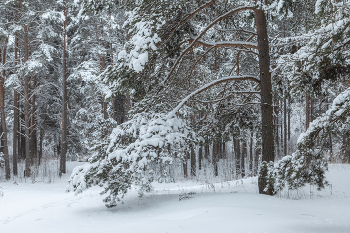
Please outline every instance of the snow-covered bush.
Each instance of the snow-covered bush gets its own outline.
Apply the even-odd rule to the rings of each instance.
[[[172,164],[174,157],[182,157],[184,154],[184,145],[190,142],[191,135],[184,121],[176,117],[172,117],[162,114],[148,114],[142,113],[134,116],[134,118],[120,125],[114,129],[111,135],[109,144],[100,144],[93,149],[97,152],[89,160],[89,164],[75,168],[70,179],[70,188],[79,193],[94,185],[98,185],[104,188],[103,194],[108,194],[104,200],[107,207],[111,207],[116,206],[117,201],[121,200],[133,184],[140,187],[140,195],[152,189],[151,184],[154,178],[154,172],[148,168],[153,163],[167,165]]]

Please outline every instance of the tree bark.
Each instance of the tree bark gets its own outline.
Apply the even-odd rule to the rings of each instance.
[[[187,166],[188,156],[188,152],[185,152],[185,156],[183,162],[183,166],[184,178],[187,178],[188,177]]]
[[[291,132],[291,123],[290,125],[291,121],[291,98],[289,95],[288,100],[288,107],[287,111],[288,115],[287,114],[288,118],[288,153],[290,153],[292,149],[291,146],[290,140]]]
[[[287,136],[287,102],[285,97],[284,100],[284,112],[283,110],[284,114],[284,156],[286,156],[288,152],[288,151],[287,147],[288,149]]]
[[[26,159],[25,166],[25,176],[30,178],[31,174],[31,159],[32,159],[30,155],[30,122],[30,112],[31,114],[30,107],[30,76],[26,75],[25,78],[24,93],[25,99],[24,108],[25,128],[25,155]],[[28,32],[28,28],[26,25],[24,28],[24,49],[25,51],[24,62],[27,62],[29,59],[29,53]]]
[[[276,151],[278,154],[279,150],[279,102],[276,102],[274,108],[274,112],[275,114],[273,118],[274,118],[275,131],[274,138],[276,145]]]
[[[254,161],[253,154],[253,132],[251,132],[249,147],[249,171],[251,176],[253,176],[254,173],[253,168],[254,170],[253,165],[253,159]]]
[[[241,161],[240,163],[241,158],[240,143],[239,139],[233,138],[234,149],[235,157],[235,162],[236,178],[238,178],[241,173]]]
[[[204,159],[208,160],[210,152],[210,148],[209,141],[208,139],[205,139],[204,152]]]
[[[218,176],[218,164],[217,166],[219,151],[219,147],[220,149],[219,143],[218,143],[214,141],[213,144],[212,162],[214,168],[214,172],[215,176]]]
[[[66,0],[65,3],[65,7],[64,12],[65,16],[64,27],[64,31],[63,52],[63,66],[62,71],[63,75],[62,84],[63,95],[62,104],[62,130],[61,143],[62,149],[61,147],[60,162],[60,174],[65,174],[66,172],[66,167],[67,145],[67,94],[67,78],[66,61],[67,57],[66,52],[66,45],[67,31],[68,9],[68,0]]]
[[[194,176],[192,177],[196,176],[196,155],[195,150],[193,145],[191,148],[191,176]]]
[[[126,96],[124,95],[119,95],[115,98],[114,103],[114,110],[115,120],[116,120],[118,125],[123,124],[121,123],[125,122],[126,108]]]
[[[19,105],[18,94],[16,89],[14,89],[14,108],[13,106],[14,112],[13,132],[13,175],[16,176],[18,175],[18,155],[17,151],[18,147],[18,140],[19,132],[18,134],[19,118]],[[18,63],[18,38],[16,34],[15,37],[15,52],[14,50],[15,60],[14,64],[15,68],[15,73],[17,73],[17,69],[16,67]]]
[[[242,155],[241,158],[241,175],[243,179],[246,175],[245,168],[245,160],[247,157],[247,143],[245,142],[244,141],[241,145],[241,152],[242,150],[241,155]]]
[[[35,91],[36,87],[36,78],[34,75],[33,80],[34,78],[34,84],[32,89],[33,91],[32,99],[31,118],[31,157],[36,163],[37,157],[37,144],[36,125],[36,116],[35,118],[36,109],[35,105],[36,99]]]
[[[43,153],[43,142],[44,134],[45,126],[44,128],[45,123],[45,121],[43,125],[43,126],[40,131],[40,139],[39,150],[38,163],[40,166],[41,162],[41,161]]]
[[[5,46],[2,52],[2,59],[3,67],[0,88],[0,101],[1,121],[1,126],[3,130],[2,134],[2,139],[4,143],[4,149],[5,169],[5,176],[8,181],[11,177],[10,170],[9,157],[7,141],[7,129],[6,125],[5,106],[5,78],[6,72],[5,68],[7,47],[8,41],[8,37],[7,37],[5,42]]]
[[[262,160],[267,162],[274,161],[275,154],[274,153],[274,142],[273,137],[274,133],[273,122],[272,89],[270,69],[269,43],[268,39],[266,18],[264,10],[259,9],[255,9],[255,17],[256,21],[258,42],[259,58],[260,81],[261,93],[261,101],[262,123]],[[258,183],[259,189],[259,194],[267,194],[272,195],[273,193],[264,191],[267,183],[266,175],[259,177]]]
[[[306,118],[305,122],[306,130],[309,128],[310,116],[310,108],[309,110],[310,104],[310,97],[308,93],[306,96],[306,111],[305,109],[306,113]]]
[[[198,162],[198,169],[201,170],[202,168],[203,153],[203,146],[201,146],[199,147]]]

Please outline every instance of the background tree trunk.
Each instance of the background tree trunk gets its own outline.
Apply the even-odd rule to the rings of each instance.
[[[233,138],[234,150],[235,158],[235,162],[236,178],[240,177],[239,176],[240,173],[241,175],[241,161],[240,163],[241,158],[240,143],[239,139]]]
[[[194,176],[192,177],[196,176],[196,155],[195,150],[193,145],[191,148],[191,176]]]
[[[5,71],[6,56],[7,48],[6,47],[8,43],[8,36],[6,39],[5,46],[2,52],[2,59],[3,67],[1,80],[0,87],[0,102],[1,120],[2,134],[2,138],[4,146],[4,150],[3,150],[5,162],[5,176],[8,181],[11,177],[10,168],[9,157],[7,141],[7,129],[6,125],[5,108],[5,81],[6,69]]]
[[[14,112],[13,132],[13,175],[16,176],[18,175],[18,164],[17,166],[18,158],[17,150],[18,148],[18,140],[19,132],[18,134],[19,118],[19,105],[18,94],[16,89],[14,89],[14,108],[13,106]],[[18,38],[16,34],[15,37],[15,52],[14,50],[15,60],[14,64],[15,68],[15,74],[17,70],[17,68],[16,67],[18,63]]]
[[[30,76],[26,75],[28,76],[25,76],[24,95],[25,99],[24,108],[25,128],[25,156],[26,160],[25,167],[25,176],[30,178],[31,174],[31,163],[30,148],[30,112],[31,114],[30,107]],[[28,27],[24,27],[24,47],[25,53],[24,62],[27,62],[29,59],[29,53],[28,32]]]

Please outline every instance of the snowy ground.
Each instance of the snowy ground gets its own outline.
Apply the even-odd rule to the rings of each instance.
[[[144,233],[189,232],[240,232],[254,232],[281,233],[285,232],[350,233],[350,165],[331,165],[328,177],[333,186],[319,192],[309,186],[297,192],[285,193],[272,197],[257,194],[256,178],[215,184],[203,184],[191,182],[184,182],[177,184],[155,184],[155,191],[140,199],[135,191],[131,191],[123,203],[112,209],[106,208],[99,193],[100,189],[96,188],[87,191],[81,195],[75,196],[71,193],[65,193],[66,180],[68,175],[58,182],[52,184],[38,183],[20,183],[16,185],[11,182],[1,183],[3,195],[0,199],[0,233],[16,233],[20,232],[33,233],[89,233],[118,232],[127,233],[140,232]],[[192,198],[179,201],[179,194],[192,191],[196,192]]]

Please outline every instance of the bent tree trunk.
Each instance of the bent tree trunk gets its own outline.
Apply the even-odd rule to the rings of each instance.
[[[269,68],[270,68],[269,46],[268,41],[267,28],[266,17],[264,11],[260,9],[255,9],[255,15],[257,30],[258,41],[259,59],[260,78],[261,96],[262,127],[262,160],[267,162],[274,161],[274,157],[273,122],[272,91],[271,76]],[[260,175],[258,180],[259,192],[261,194],[273,195],[273,190],[264,191],[267,181],[266,177],[267,173]]]

